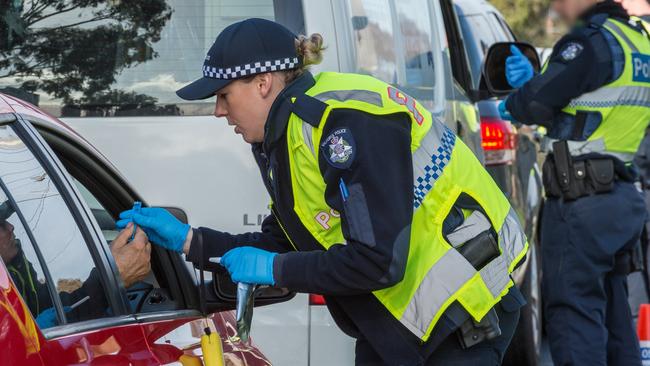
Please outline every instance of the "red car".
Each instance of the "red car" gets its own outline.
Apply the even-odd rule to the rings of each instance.
[[[119,365],[201,364],[200,338],[206,323],[200,312],[199,284],[194,272],[179,255],[152,245],[151,270],[145,278],[125,288],[109,243],[116,237],[115,218],[119,212],[132,206],[134,201],[142,200],[108,161],[86,141],[59,120],[20,100],[0,94],[0,255],[0,358],[2,365],[68,365],[72,364]],[[240,342],[236,336],[236,324],[233,312],[236,290],[225,273],[215,271],[205,285],[206,293],[204,304],[211,328],[221,335],[226,365],[271,365],[264,355],[252,345]],[[289,300],[293,294],[280,290],[272,290],[258,297],[257,305]],[[184,212],[179,209],[169,209],[178,217],[186,220]]]

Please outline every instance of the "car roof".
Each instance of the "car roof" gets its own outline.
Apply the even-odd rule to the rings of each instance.
[[[460,10],[460,15],[466,16],[476,14],[483,14],[489,12],[493,12],[498,14],[503,17],[501,13],[489,2],[484,0],[454,0],[453,2],[456,6],[457,10]]]
[[[46,129],[54,132],[73,141],[84,150],[91,154],[118,175],[122,176],[113,164],[98,150],[87,140],[71,127],[57,118],[53,116],[33,105],[27,102],[12,96],[0,92],[0,113],[15,113],[27,118],[34,125],[38,128]]]

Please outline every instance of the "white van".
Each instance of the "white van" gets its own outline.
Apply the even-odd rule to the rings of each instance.
[[[480,94],[472,85],[462,40],[451,0],[165,0],[166,7],[172,10],[160,33],[137,47],[118,38],[101,39],[107,56],[115,58],[114,82],[91,95],[87,89],[71,90],[67,99],[39,89],[20,90],[20,80],[14,77],[0,77],[0,91],[36,101],[40,108],[64,120],[107,156],[151,205],[181,207],[193,226],[205,226],[235,233],[258,230],[263,219],[268,213],[268,198],[248,146],[221,120],[212,116],[215,99],[189,103],[176,97],[175,90],[200,76],[203,58],[218,33],[229,24],[252,16],[275,20],[299,34],[322,33],[327,48],[323,62],[312,69],[313,74],[324,70],[369,74],[395,85],[417,99],[459,135],[484,163],[480,118],[473,102]],[[319,295],[298,294],[292,301],[255,309],[252,338],[275,365],[349,365],[354,363],[354,341],[337,329]],[[506,143],[490,150],[488,156],[509,157],[493,162],[487,161],[506,184],[502,187],[522,216],[533,246],[539,195],[539,177],[532,167],[517,167],[517,144]],[[60,13],[48,20],[47,24],[75,23],[82,10]],[[504,122],[491,121],[490,126],[501,130],[503,139],[517,139],[517,131]],[[149,55],[126,65],[120,58],[131,57],[138,52]],[[102,26],[111,19],[94,24],[90,22],[76,27],[81,30]],[[531,267],[527,262],[516,275],[520,283]],[[45,72],[33,77],[36,81],[57,75]],[[142,12],[155,11],[142,4]]]

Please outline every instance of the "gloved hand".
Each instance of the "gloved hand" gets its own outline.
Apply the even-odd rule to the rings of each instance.
[[[506,78],[509,84],[514,88],[519,88],[531,79],[533,78],[534,74],[533,66],[528,59],[515,45],[511,45],[512,56],[509,56],[506,60]]]
[[[224,266],[229,272],[233,281],[251,284],[270,285],[274,285],[275,281],[273,275],[273,265],[274,257],[278,254],[252,247],[238,247],[225,253],[221,259],[220,264]]]
[[[509,121],[513,121],[513,118],[510,112],[507,110],[506,105],[506,100],[502,101],[498,106],[498,109],[501,119]]]
[[[182,253],[184,244],[191,226],[181,222],[165,209],[156,207],[150,208],[141,208],[140,213],[136,213],[132,210],[123,211],[120,215],[120,220],[116,223],[117,228],[121,230],[125,228],[129,222],[134,222],[143,229],[151,242],[167,249]]]
[[[44,329],[52,327],[58,325],[57,320],[57,315],[56,311],[54,307],[50,307],[41,312],[36,318],[36,322],[40,329]],[[67,313],[72,309],[68,306],[64,306],[64,311]]]

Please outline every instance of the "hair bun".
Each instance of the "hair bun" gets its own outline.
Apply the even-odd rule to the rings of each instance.
[[[296,47],[298,55],[302,57],[303,67],[319,64],[322,60],[325,47],[323,47],[323,38],[319,33],[314,33],[308,37],[304,35],[299,35],[296,41]]]

